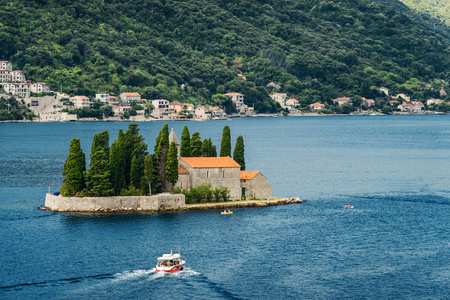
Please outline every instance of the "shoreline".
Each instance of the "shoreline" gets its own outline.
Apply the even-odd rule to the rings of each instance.
[[[278,114],[263,114],[240,116],[230,116],[226,119],[219,119],[203,120],[195,119],[179,120],[157,119],[147,118],[149,119],[132,119],[134,120],[126,119],[99,119],[85,118],[74,121],[40,120],[4,120],[0,121],[0,123],[65,123],[88,122],[161,122],[178,121],[176,122],[185,121],[200,121],[204,122],[211,121],[220,121],[238,119],[242,118],[275,117],[316,117],[345,116],[387,116],[381,113],[375,114],[362,114],[364,113],[356,114],[322,114],[311,112],[307,113],[292,114],[285,116]],[[398,112],[389,115],[396,116],[404,116],[427,115],[449,115],[450,113],[429,111],[420,113],[416,113]]]

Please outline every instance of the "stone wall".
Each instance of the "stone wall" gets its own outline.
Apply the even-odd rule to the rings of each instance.
[[[181,194],[162,194],[150,196],[126,196],[104,197],[85,197],[81,198],[77,197],[70,197],[56,196],[52,194],[46,194],[45,208],[54,211],[64,211],[73,212],[78,211],[82,212],[121,211],[148,211],[171,210],[177,210],[185,208],[185,196]]]
[[[250,200],[253,199],[271,199],[271,184],[268,183],[266,177],[260,173],[258,173],[253,179],[249,180],[241,180],[241,188],[245,188],[245,192],[246,198]]]

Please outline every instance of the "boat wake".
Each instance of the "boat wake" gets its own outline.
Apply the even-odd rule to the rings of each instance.
[[[197,276],[201,273],[186,267],[182,270],[174,273],[160,272],[156,272],[155,268],[147,270],[140,270],[126,271],[119,273],[114,274],[111,280],[113,282],[118,282],[130,280],[144,280],[151,281],[156,279],[168,277],[185,278],[192,276]]]

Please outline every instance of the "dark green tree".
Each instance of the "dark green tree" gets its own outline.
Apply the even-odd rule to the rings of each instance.
[[[63,178],[63,184],[59,192],[64,196],[68,197],[73,196],[80,192],[84,189],[85,185],[85,181],[84,174],[86,170],[86,166],[85,155],[81,148],[80,141],[79,139],[73,138],[70,144],[69,154],[64,165]]]
[[[204,139],[202,143],[202,156],[205,157],[209,157],[211,145],[209,143],[208,139]]]
[[[153,160],[151,155],[147,155],[145,158],[144,163],[144,176],[146,183],[147,181],[149,191],[147,195],[151,195],[152,191],[151,185],[153,177]]]
[[[129,128],[125,134],[124,141],[125,139],[125,178],[127,187],[131,181],[130,177],[131,167],[133,156],[136,156],[137,162],[137,172],[141,178],[143,175],[144,164],[145,156],[148,155],[147,148],[147,144],[144,143],[144,138],[139,133],[138,125],[135,123],[129,124]]]
[[[244,141],[242,136],[238,136],[233,154],[233,157],[236,162],[241,165],[241,170],[245,170],[245,166],[244,149]]]
[[[174,141],[170,145],[170,146],[167,159],[166,172],[166,177],[168,181],[169,181],[171,185],[171,189],[173,189],[173,187],[176,183],[178,180],[178,151]]]
[[[155,151],[155,155],[158,165],[159,177],[161,186],[163,191],[169,191],[169,183],[166,177],[166,170],[167,158],[169,147],[169,134],[168,125],[165,123],[159,134],[156,141],[158,145]]]
[[[141,178],[139,162],[135,155],[134,155],[132,159],[130,174],[130,186],[132,186],[137,189],[140,188],[140,184]]]
[[[194,157],[201,157],[202,155],[202,143],[199,132],[194,132],[191,139],[191,156]]]
[[[103,131],[100,133],[95,135],[93,141],[93,151],[91,154],[91,158],[90,167],[86,177],[86,185],[88,194],[95,196],[108,196],[114,194],[114,191],[110,179],[111,177],[109,161],[109,135],[108,131]]]
[[[111,183],[113,187],[115,195],[120,195],[121,190],[125,187],[125,147],[124,134],[122,129],[120,129],[118,139],[111,145],[109,162],[110,162],[111,179]]]
[[[191,146],[190,134],[187,126],[186,125],[183,129],[182,134],[180,149],[180,156],[183,157],[192,157]]]
[[[224,157],[229,156],[231,157],[231,135],[229,126],[225,126],[223,130],[223,133],[221,143],[220,157]]]

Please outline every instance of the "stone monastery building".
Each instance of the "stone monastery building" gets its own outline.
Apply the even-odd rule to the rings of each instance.
[[[175,186],[184,189],[188,190],[192,187],[198,186],[205,183],[210,185],[214,188],[221,186],[227,187],[230,192],[230,200],[240,200],[244,195],[247,200],[256,199],[271,199],[271,185],[267,182],[267,178],[258,171],[241,171],[238,163],[230,157],[180,157],[178,170],[179,174],[179,178]],[[169,138],[170,142],[174,141],[179,148],[179,143],[172,129]]]

